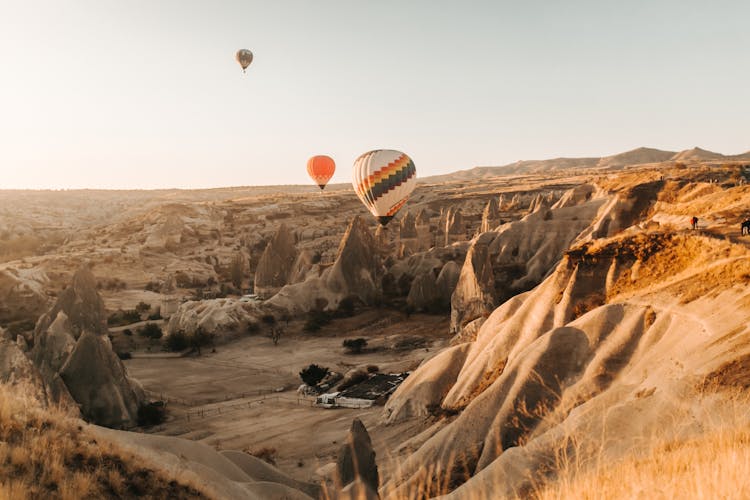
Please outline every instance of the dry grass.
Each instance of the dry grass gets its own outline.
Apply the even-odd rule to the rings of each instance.
[[[33,398],[25,395],[16,387],[0,385],[0,499],[15,499],[38,498],[52,499],[109,498],[208,498],[189,478],[172,478],[143,458],[124,451],[111,442],[99,442],[85,430],[80,420],[75,419],[58,409],[45,409]]]
[[[618,463],[598,463],[590,470],[579,470],[574,459],[564,463],[558,481],[538,488],[531,497],[539,500],[576,499],[601,499],[636,498],[653,499],[700,498],[721,499],[750,497],[750,430],[745,423],[736,422],[726,427],[716,429],[702,436],[682,441],[657,441],[653,448],[643,456],[630,456]]]

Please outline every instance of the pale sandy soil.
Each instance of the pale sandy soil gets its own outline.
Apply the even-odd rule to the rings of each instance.
[[[409,319],[397,312],[372,310],[351,318],[335,320],[315,334],[302,333],[302,322],[292,322],[276,347],[263,333],[218,346],[216,354],[206,350],[201,357],[169,358],[138,357],[125,362],[129,372],[155,396],[169,400],[170,421],[151,432],[204,442],[219,449],[258,450],[265,447],[276,448],[277,466],[300,480],[310,480],[318,467],[333,461],[353,418],[359,418],[371,429],[380,419],[382,407],[360,410],[341,409],[329,410],[312,407],[309,399],[298,397],[296,390],[301,382],[297,372],[313,362],[344,373],[354,367],[375,364],[383,371],[394,372],[414,369],[420,361],[435,354],[447,344],[447,317],[412,315]],[[380,455],[385,457],[387,448],[403,438],[403,432],[413,435],[421,424],[412,423],[405,426],[394,426],[373,434],[374,443]],[[344,354],[341,344],[343,339],[366,335],[373,350],[359,355]],[[394,342],[408,336],[423,338],[429,342],[429,346],[406,352],[392,349]],[[272,392],[283,387],[283,392]]]

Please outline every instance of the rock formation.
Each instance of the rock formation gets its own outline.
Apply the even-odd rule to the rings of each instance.
[[[409,239],[417,237],[416,220],[414,216],[408,210],[399,221],[399,235],[400,239]]]
[[[73,349],[59,373],[73,399],[80,405],[82,415],[88,420],[104,426],[114,428],[129,427],[137,422],[138,410],[145,397],[143,390],[136,382],[129,378],[122,363],[114,352],[107,336],[94,333],[89,330],[83,330]]]
[[[241,335],[247,331],[248,324],[256,322],[262,314],[256,304],[252,302],[243,302],[233,299],[211,299],[213,300],[188,301],[180,304],[177,310],[170,318],[165,332],[167,336],[179,331],[191,334],[199,328],[215,337],[216,341],[222,342]]]
[[[454,242],[466,240],[466,228],[461,208],[457,208],[456,210],[451,210],[446,218],[445,235],[445,245],[448,245]]]
[[[481,233],[490,231],[496,228],[500,223],[500,216],[498,203],[497,199],[493,197],[487,203],[482,214],[482,219],[479,231]]]
[[[421,250],[422,246],[419,236],[416,224],[416,219],[408,210],[399,222],[399,243],[398,258],[403,258]]]
[[[507,207],[507,201],[504,194],[500,194],[497,201],[498,206],[498,210],[501,211],[505,210]]]
[[[381,279],[384,272],[378,247],[372,234],[360,216],[355,216],[349,225],[340,243],[334,263],[319,274],[311,272],[303,282],[288,285],[284,287],[273,297],[264,303],[265,306],[286,311],[292,314],[300,314],[316,309],[336,309],[340,301],[348,297],[356,298],[365,304],[372,304],[381,292]]]
[[[440,297],[435,276],[433,272],[426,272],[414,278],[411,284],[410,290],[407,299],[407,304],[417,311],[431,310],[438,302]]]
[[[30,320],[35,321],[49,306],[49,299],[44,292],[44,285],[49,281],[44,272],[6,268],[0,272],[0,322],[6,323],[23,320]]]
[[[54,401],[65,401],[72,396],[79,405],[83,416],[100,425],[116,427],[129,427],[137,423],[137,412],[144,399],[143,391],[136,382],[128,378],[124,365],[112,350],[111,344],[107,335],[106,316],[103,302],[96,289],[96,280],[88,268],[84,267],[75,273],[71,285],[59,294],[57,302],[50,311],[39,319],[34,334],[34,343],[31,356],[41,374]]]
[[[300,251],[292,266],[288,279],[289,284],[299,283],[305,280],[309,271],[315,266],[314,259],[315,261],[315,256],[314,252],[308,249],[305,249]]]
[[[143,246],[147,249],[168,250],[170,251],[176,249],[182,241],[185,224],[181,216],[175,213],[169,213],[163,222],[159,224],[148,234]]]
[[[286,225],[282,224],[267,245],[258,263],[254,280],[254,291],[262,298],[269,298],[279,291],[287,283],[298,253],[296,246],[295,236]]]
[[[18,388],[18,390],[37,399],[41,403],[45,406],[49,403],[44,382],[39,372],[20,347],[13,341],[5,337],[0,328],[0,383],[7,384]]]
[[[695,430],[696,400],[689,399],[708,372],[734,380],[740,363],[724,364],[740,355],[730,347],[749,322],[747,310],[739,313],[735,306],[750,296],[747,287],[725,277],[733,273],[737,277],[750,270],[750,255],[745,247],[689,235],[627,232],[606,240],[582,244],[567,251],[553,272],[534,290],[510,299],[492,312],[468,347],[462,366],[454,380],[440,380],[435,376],[461,357],[457,346],[423,363],[388,401],[384,418],[395,422],[413,415],[424,415],[437,396],[443,409],[460,413],[456,419],[423,433],[430,436],[401,466],[393,485],[384,485],[385,490],[397,497],[419,482],[423,469],[460,470],[466,465],[472,478],[447,498],[513,495],[548,473],[561,442],[574,442],[577,462],[595,458],[616,435],[618,444],[606,446],[610,460],[647,442],[649,437],[673,425],[677,434]],[[684,274],[688,270],[712,268],[712,295],[704,295],[706,274]],[[717,262],[717,257],[732,252],[739,260]],[[666,414],[679,424],[664,424]],[[425,392],[434,383],[435,392]],[[671,282],[672,276],[685,277]],[[748,384],[743,374],[741,385]]]
[[[358,479],[365,483],[372,491],[377,492],[379,487],[379,475],[371,440],[367,430],[359,419],[354,419],[345,442],[340,451],[337,462],[338,479],[341,486],[345,487]]]
[[[431,218],[429,214],[426,209],[419,210],[419,212],[415,220],[415,226],[419,228],[419,227],[428,226],[430,225]]]
[[[488,314],[496,307],[496,297],[494,276],[490,259],[489,246],[495,236],[495,233],[483,233],[474,240],[468,252],[455,289],[451,299],[451,333],[458,333],[469,321]]]
[[[380,292],[379,282],[382,275],[382,266],[380,257],[376,251],[375,242],[369,230],[361,217],[355,216],[349,225],[340,243],[337,256],[326,277],[326,284],[330,290],[344,294],[345,296],[354,295],[358,297],[366,304],[371,304],[374,299]]]

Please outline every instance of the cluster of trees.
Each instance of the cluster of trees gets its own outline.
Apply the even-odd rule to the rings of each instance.
[[[176,352],[182,351],[189,348],[195,350],[200,356],[202,347],[213,346],[215,335],[207,332],[202,327],[198,327],[193,333],[186,333],[183,329],[173,333],[167,337],[165,345],[169,351]]]

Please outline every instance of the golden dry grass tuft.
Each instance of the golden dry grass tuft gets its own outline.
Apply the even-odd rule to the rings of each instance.
[[[590,470],[578,471],[576,464],[567,464],[559,474],[559,480],[538,489],[531,497],[538,500],[579,499],[618,499],[643,498],[653,499],[698,498],[725,499],[750,497],[750,429],[743,423],[716,430],[699,437],[681,441],[665,441],[658,444],[644,456],[631,456],[617,463],[600,463]]]
[[[99,441],[85,430],[82,422],[57,409],[45,409],[33,398],[22,393],[19,388],[0,385],[0,499],[44,498],[48,499],[111,498],[208,498],[207,494],[186,477],[172,478],[143,458],[122,450],[115,443]]]

